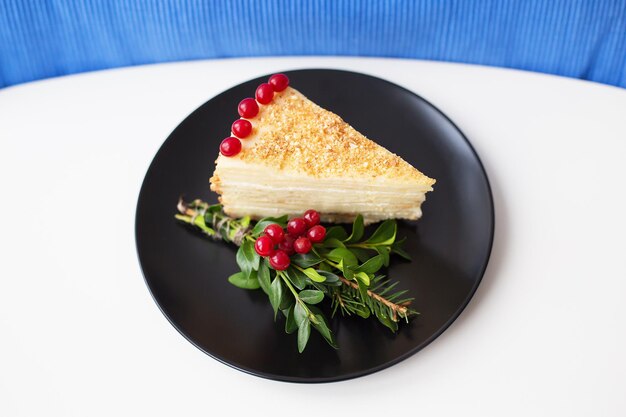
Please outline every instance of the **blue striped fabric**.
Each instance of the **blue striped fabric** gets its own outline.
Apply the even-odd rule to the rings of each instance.
[[[48,77],[113,67],[169,61],[223,57],[284,55],[351,55],[416,58],[493,65],[557,74],[626,87],[626,0],[569,1],[565,0],[455,0],[451,1],[431,0],[315,0],[305,1],[269,0],[247,1],[157,0],[0,0],[0,87]]]

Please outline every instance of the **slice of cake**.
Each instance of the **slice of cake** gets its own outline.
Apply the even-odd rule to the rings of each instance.
[[[219,199],[228,215],[235,217],[249,215],[255,219],[286,214],[297,215],[310,208],[322,212],[322,222],[351,222],[358,213],[363,214],[366,224],[392,218],[416,220],[421,217],[421,205],[435,181],[423,174],[401,158],[364,136],[335,114],[318,106],[295,89],[288,86],[289,81],[285,75],[277,74],[256,90],[256,99],[246,98],[238,105],[241,118],[232,124],[232,136],[222,140],[214,174],[211,179],[211,189],[220,195]]]

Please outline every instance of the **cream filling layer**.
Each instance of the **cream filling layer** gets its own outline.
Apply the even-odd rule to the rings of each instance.
[[[421,215],[420,205],[425,199],[425,193],[433,188],[415,182],[397,181],[385,178],[316,178],[289,174],[258,165],[251,166],[240,161],[230,159],[219,162],[216,174],[219,179],[218,187],[221,194],[221,201],[227,213],[234,216],[250,215],[255,218],[285,214],[300,215],[306,209],[313,208],[321,212],[325,221],[349,221],[360,212],[368,223],[390,218],[418,219]]]

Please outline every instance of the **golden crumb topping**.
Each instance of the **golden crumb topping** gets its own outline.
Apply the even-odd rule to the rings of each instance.
[[[368,139],[345,122],[337,115],[318,106],[296,90],[289,87],[283,92],[277,95],[270,104],[261,106],[258,116],[252,119],[255,133],[250,146],[245,146],[236,157],[243,161],[268,165],[275,169],[292,171],[320,178],[354,176],[381,177],[412,180],[431,185],[435,182],[424,175],[401,158]]]

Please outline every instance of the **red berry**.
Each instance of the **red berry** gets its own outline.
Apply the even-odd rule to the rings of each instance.
[[[264,83],[257,88],[255,96],[257,101],[262,104],[269,104],[272,100],[274,94],[274,90],[270,84]]]
[[[301,218],[294,218],[288,221],[287,228],[288,233],[296,237],[303,235],[306,231],[307,227],[305,220]]]
[[[223,140],[220,145],[220,152],[225,156],[229,157],[237,155],[241,150],[242,146],[240,140],[234,137],[228,137]]]
[[[309,209],[311,210],[308,210],[304,213],[303,217],[309,228],[316,225],[320,223],[320,217],[319,213],[315,210]]]
[[[252,118],[256,116],[259,112],[259,108],[257,102],[252,98],[246,98],[240,102],[238,107],[238,111],[241,117],[248,118]]]
[[[247,120],[243,119],[239,119],[232,123],[231,129],[234,135],[241,139],[245,138],[251,134],[252,128],[252,123]]]
[[[284,232],[281,226],[277,224],[274,223],[267,225],[264,231],[265,234],[270,237],[274,244],[278,244],[282,242],[284,238]]]
[[[290,264],[290,259],[288,255],[284,251],[280,250],[276,250],[270,255],[269,260],[271,266],[276,270],[282,271],[288,268]]]
[[[324,226],[319,225],[315,225],[308,230],[307,235],[311,242],[315,243],[319,243],[323,241],[325,237],[326,234],[326,230]]]
[[[292,255],[295,251],[294,250],[294,246],[295,238],[288,234],[284,236],[284,240],[278,245],[278,249],[285,251],[288,255]]]
[[[274,74],[276,75],[272,75],[269,79],[269,83],[272,87],[274,91],[279,92],[285,90],[289,84],[289,80],[287,76],[283,74]]]
[[[302,254],[305,254],[311,251],[312,246],[311,242],[308,238],[304,237],[300,237],[295,241],[293,245],[295,252]]]
[[[262,236],[256,239],[255,246],[255,250],[259,255],[264,257],[269,255],[273,252],[274,243],[270,237],[266,236]]]

